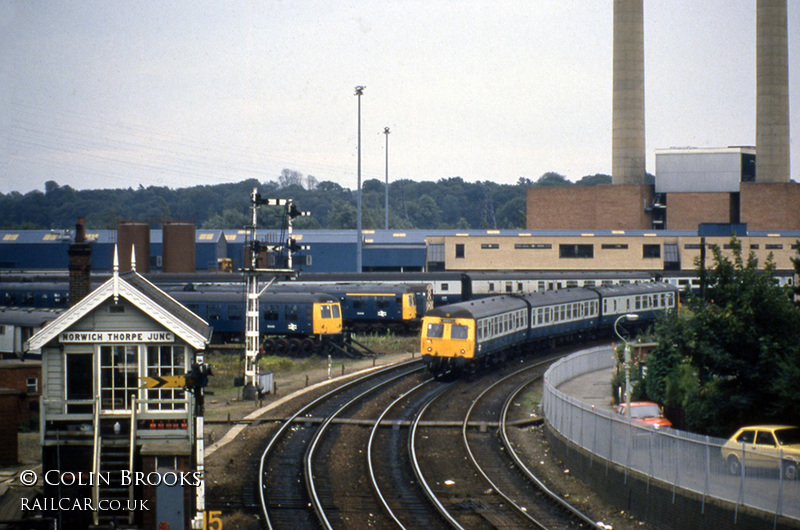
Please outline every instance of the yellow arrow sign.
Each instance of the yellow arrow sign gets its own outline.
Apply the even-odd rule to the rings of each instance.
[[[181,388],[185,386],[185,376],[181,375],[164,375],[166,376],[144,377],[140,377],[144,385],[138,388],[150,389],[173,388]]]

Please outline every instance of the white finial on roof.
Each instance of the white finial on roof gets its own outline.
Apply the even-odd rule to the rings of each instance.
[[[131,250],[131,270],[135,272],[136,270],[135,246],[135,245],[136,244],[133,244]]]

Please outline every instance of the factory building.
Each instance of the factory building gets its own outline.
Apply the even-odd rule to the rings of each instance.
[[[756,12],[756,146],[751,148],[697,149],[670,149],[656,151],[656,184],[652,187],[645,182],[644,63],[643,0],[615,0],[613,38],[612,173],[612,185],[583,188],[529,188],[527,196],[527,228],[531,230],[569,229],[602,230],[695,229],[702,223],[745,223],[750,230],[800,230],[800,185],[790,181],[790,159],[787,0],[757,0]]]

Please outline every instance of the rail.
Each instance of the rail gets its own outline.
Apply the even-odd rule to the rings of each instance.
[[[615,464],[623,468],[625,473],[638,473],[648,481],[657,480],[673,487],[673,495],[678,489],[702,495],[703,510],[707,499],[717,499],[733,503],[735,519],[741,506],[753,508],[776,517],[782,516],[800,522],[800,480],[788,480],[776,464],[775,469],[750,469],[737,475],[729,474],[722,456],[721,449],[726,440],[669,428],[657,430],[647,427],[642,427],[611,411],[596,407],[559,390],[559,386],[574,378],[602,370],[611,370],[615,363],[612,351],[608,346],[576,353],[555,363],[545,374],[542,404],[542,412],[551,428],[564,438],[610,464]]]

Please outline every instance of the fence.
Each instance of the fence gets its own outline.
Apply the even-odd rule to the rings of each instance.
[[[545,375],[542,408],[549,425],[568,440],[606,461],[624,467],[626,475],[629,471],[672,485],[673,493],[681,489],[701,494],[704,505],[706,498],[715,498],[735,503],[737,515],[739,506],[747,506],[800,522],[800,481],[786,478],[787,470],[778,465],[780,458],[766,456],[746,450],[744,446],[736,446],[737,459],[745,464],[734,470],[730,469],[723,458],[722,447],[726,440],[668,428],[655,430],[651,427],[643,426],[609,410],[602,410],[566,394],[558,389],[559,385],[581,375],[601,370],[610,370],[614,364],[614,355],[608,347],[583,351],[563,359],[552,366]]]

